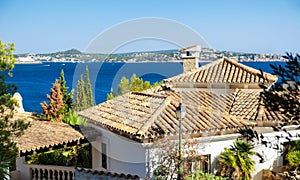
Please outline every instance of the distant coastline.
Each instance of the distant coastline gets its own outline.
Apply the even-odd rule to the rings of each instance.
[[[16,64],[21,65],[31,64],[35,64],[52,63],[129,63],[127,64],[138,63],[142,64],[145,63],[180,63],[183,61],[181,60],[177,60],[163,61],[153,60],[149,60],[147,61],[42,61],[28,62],[16,61],[15,65]],[[257,60],[253,61],[249,60],[243,60],[237,62],[271,62],[286,62],[283,60],[275,60],[271,59],[273,60]],[[213,61],[206,60],[200,60],[199,63],[208,63]],[[212,60],[214,61],[216,60]]]
[[[75,49],[70,49],[70,50],[55,52],[57,53],[37,54],[20,54],[15,56],[20,64],[24,64],[37,63],[34,61],[43,62],[69,62],[73,63],[92,62],[99,62],[132,63],[137,63],[160,62],[181,62],[181,59],[177,49],[168,50],[154,51],[136,52],[113,54],[97,54],[81,52]],[[269,54],[247,53],[239,52],[223,51],[205,48],[202,48],[200,53],[199,62],[210,62],[226,57],[241,62],[283,62],[286,60],[279,54]]]
[[[41,64],[44,62],[40,61],[32,61],[28,62],[24,61],[16,61],[15,64]]]

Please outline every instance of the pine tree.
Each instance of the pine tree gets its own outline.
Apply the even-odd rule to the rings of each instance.
[[[130,91],[142,91],[143,89],[143,80],[140,78],[135,75],[137,74],[133,74],[130,79],[130,86],[129,84],[130,88]]]
[[[64,108],[64,114],[66,114],[71,111],[72,111],[74,105],[73,100],[73,90],[69,93],[68,94],[68,89],[69,89],[66,85],[66,81],[64,75],[64,73],[63,68],[60,73],[60,77],[58,82],[59,82],[61,88],[61,92],[63,96]]]
[[[133,74],[130,79],[130,81],[125,77],[124,76],[122,77],[118,86],[118,95],[122,95],[129,92],[134,91],[141,91],[149,89],[153,87],[155,87],[161,85],[161,82],[157,82],[152,85],[151,85],[149,81],[142,81],[144,80],[136,76],[136,74]],[[113,98],[117,96],[117,95],[112,88],[110,92],[107,96],[107,100],[113,99]]]
[[[19,152],[15,142],[12,141],[12,137],[19,137],[23,132],[29,125],[22,120],[18,120],[12,121],[14,110],[17,104],[16,100],[12,98],[11,94],[15,93],[17,89],[16,86],[6,83],[5,80],[6,75],[12,76],[11,72],[14,67],[15,59],[12,51],[14,51],[14,44],[11,43],[5,44],[0,40],[0,70],[1,74],[0,75],[0,179],[6,179],[9,177],[8,170],[12,165],[14,163]]]
[[[85,84],[83,80],[82,75],[81,75],[77,85],[76,92],[75,109],[76,111],[80,111],[86,109],[87,107],[87,101],[85,92],[84,88]]]
[[[129,92],[130,88],[129,90],[129,81],[126,77],[122,77],[122,79],[120,81],[118,88],[118,94],[121,95],[125,94],[125,93]]]
[[[61,91],[60,85],[58,82],[58,80],[56,80],[52,87],[50,91],[50,95],[47,94],[47,98],[49,101],[49,103],[45,102],[41,103],[41,106],[43,110],[43,115],[48,119],[52,121],[54,121],[61,122],[64,114],[64,108],[63,95]]]
[[[86,66],[85,75],[84,74],[85,79],[85,83],[84,90],[86,97],[87,107],[85,108],[88,108],[94,106],[94,100],[93,96],[92,89],[89,77],[89,73],[88,66]]]
[[[144,81],[143,84],[143,89],[142,87],[143,90],[150,89],[152,87],[149,81]]]

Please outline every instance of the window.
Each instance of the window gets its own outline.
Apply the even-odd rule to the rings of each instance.
[[[105,143],[101,143],[101,151],[102,165],[103,168],[107,169],[107,145]]]
[[[191,56],[193,54],[189,51],[186,51],[186,56]]]
[[[189,171],[193,172],[196,171],[201,171],[207,173],[209,173],[211,169],[209,168],[211,168],[210,159],[211,159],[210,155],[200,155],[196,157],[189,161],[187,159],[186,164],[185,164]]]

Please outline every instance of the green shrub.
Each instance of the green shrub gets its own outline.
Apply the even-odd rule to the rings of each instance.
[[[26,160],[28,164],[38,164],[49,165],[70,166],[81,167],[90,168],[92,167],[91,144],[85,143],[87,144],[83,144],[66,148],[62,149],[53,150],[46,152],[44,152],[27,156],[26,155]]]
[[[300,150],[293,150],[295,151],[291,151],[288,153],[286,158],[291,166],[298,167],[300,164]]]
[[[154,170],[153,175],[154,173],[154,179],[157,180],[167,180],[168,176],[168,171],[166,167],[167,166],[161,165],[160,165]]]
[[[215,174],[205,173],[201,171],[196,171],[191,174],[187,176],[186,180],[200,180],[198,179],[205,180],[226,180],[228,179],[223,177],[217,176],[213,175]]]
[[[86,120],[82,118],[79,116],[78,115],[76,112],[72,111],[71,111],[67,113],[64,117],[62,121],[65,123],[69,124],[70,125],[84,125],[86,124]]]

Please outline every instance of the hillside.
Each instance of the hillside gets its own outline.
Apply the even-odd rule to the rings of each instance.
[[[71,49],[69,50],[61,51],[53,53],[41,54],[35,54],[37,55],[29,54],[24,54],[16,55],[16,57],[22,57],[31,56],[35,59],[39,61],[64,62],[117,62],[176,62],[181,60],[177,49],[168,50],[152,51],[140,52],[118,53],[114,54],[97,54],[80,52],[79,50],[75,49]],[[200,54],[200,61],[213,61],[223,57],[226,57],[238,60],[239,61],[282,61],[281,55],[273,54],[266,54],[246,53],[226,51],[215,50],[213,49],[203,48]]]

